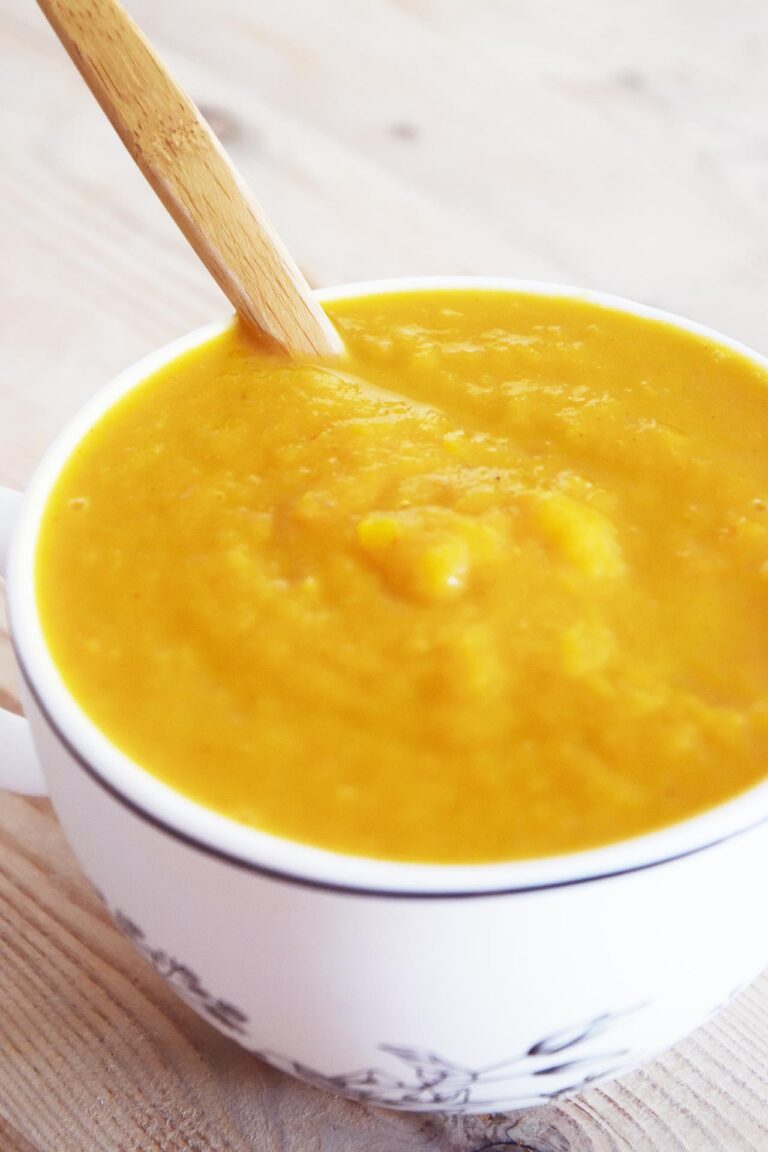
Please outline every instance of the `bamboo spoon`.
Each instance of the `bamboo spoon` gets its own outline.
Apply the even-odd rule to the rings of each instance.
[[[293,260],[194,103],[173,78],[117,0],[38,0],[39,6],[147,180],[241,317],[293,356],[339,354],[343,349],[342,342]]]

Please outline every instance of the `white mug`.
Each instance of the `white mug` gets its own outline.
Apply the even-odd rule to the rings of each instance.
[[[471,865],[407,864],[356,858],[287,841],[238,825],[173,791],[116,749],[70,696],[48,652],[33,595],[34,556],[42,512],[63,465],[92,424],[123,395],[162,365],[226,327],[216,323],[147,357],[99,392],[62,433],[43,459],[24,497],[0,490],[0,564],[7,567],[7,593],[12,640],[22,672],[21,694],[27,721],[0,711],[0,784],[24,792],[48,791],[78,859],[124,933],[185,1000],[215,1026],[267,1061],[326,1089],[384,1106],[411,1110],[504,1111],[541,1103],[615,1076],[649,1059],[705,1020],[768,963],[768,921],[760,914],[768,856],[768,783],[762,783],[706,813],[658,831],[591,851],[525,862]],[[767,371],[768,361],[716,333],[651,309],[600,294],[510,280],[452,278],[369,283],[323,292],[321,300],[422,287],[494,288],[573,297],[665,321],[739,351]]]

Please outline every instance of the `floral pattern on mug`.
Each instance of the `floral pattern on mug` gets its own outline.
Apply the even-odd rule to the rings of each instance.
[[[409,1110],[461,1110],[468,1107],[496,1112],[539,1103],[585,1088],[597,1081],[616,1074],[636,1061],[628,1048],[609,1048],[597,1052],[588,1050],[593,1040],[609,1032],[616,1021],[643,1005],[607,1012],[553,1033],[531,1044],[526,1051],[503,1061],[477,1068],[455,1062],[425,1047],[380,1043],[377,1050],[404,1065],[399,1074],[372,1066],[341,1074],[326,1074],[269,1049],[250,1048],[253,1054],[276,1068],[330,1092],[374,1104]],[[248,1034],[249,1017],[236,1006],[210,993],[196,973],[162,949],[151,946],[142,929],[118,909],[112,913],[117,926],[154,968],[190,1006],[214,1020],[221,1028],[241,1038]],[[542,1077],[540,1091],[521,1086],[520,1095],[514,1095],[513,1083]]]

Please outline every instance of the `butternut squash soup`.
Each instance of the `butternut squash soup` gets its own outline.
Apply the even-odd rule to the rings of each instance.
[[[75,699],[115,745],[161,780],[210,809],[267,832],[341,852],[401,861],[488,862],[570,852],[647,832],[711,807],[762,779],[768,763],[768,375],[738,353],[668,325],[573,299],[484,290],[432,290],[344,300],[328,307],[349,351],[343,361],[294,364],[260,351],[236,327],[164,367],[110,410],[72,455],[49,501],[38,550],[37,598],[50,651]]]

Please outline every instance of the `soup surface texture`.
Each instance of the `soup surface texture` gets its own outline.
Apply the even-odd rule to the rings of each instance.
[[[713,806],[761,779],[768,765],[768,375],[740,355],[697,336],[579,300],[483,290],[434,290],[344,300],[328,306],[349,351],[339,362],[292,364],[258,351],[237,327],[177,359],[120,401],[85,438],[66,466],[49,501],[37,555],[37,598],[50,651],[75,699],[115,744],[154,775],[212,810],[271,833],[334,850],[401,861],[488,862],[580,850],[654,829]]]

